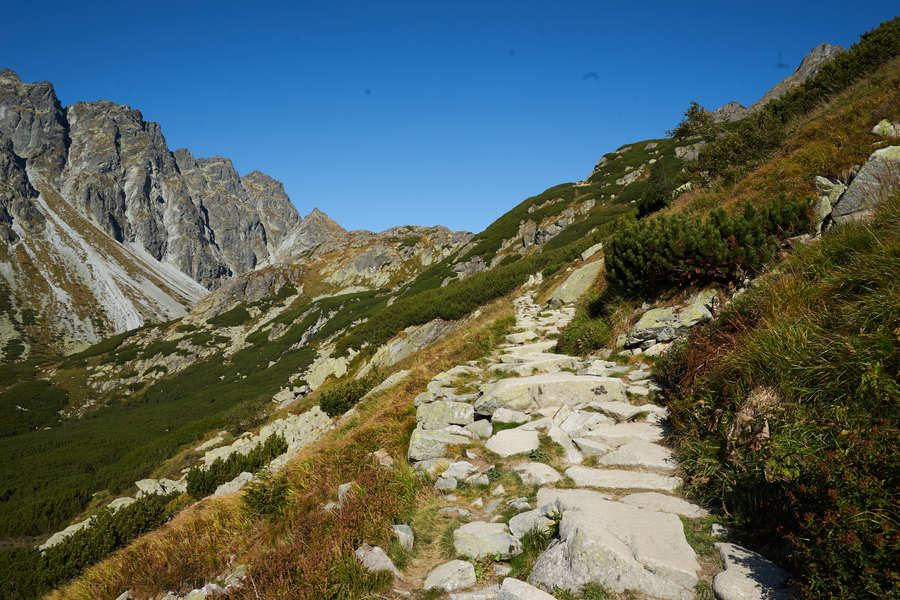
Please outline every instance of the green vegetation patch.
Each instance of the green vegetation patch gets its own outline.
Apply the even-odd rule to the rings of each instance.
[[[900,482],[900,457],[895,448],[900,435],[900,231],[900,197],[896,197],[878,210],[871,224],[836,227],[817,244],[801,247],[761,283],[733,301],[714,324],[694,333],[687,343],[663,356],[658,365],[658,374],[664,384],[688,493],[705,503],[725,505],[740,535],[770,558],[787,563],[805,598],[896,598],[900,576],[896,560],[900,542],[900,510],[896,501]]]
[[[705,218],[668,215],[633,222],[612,235],[605,247],[607,266],[607,280],[611,286],[631,295],[650,294],[663,289],[713,281],[727,282],[755,272],[773,258],[779,240],[805,231],[809,224],[809,202],[783,197],[771,205],[757,207],[747,203],[742,213],[731,215],[720,209],[711,210]]]
[[[239,305],[206,321],[208,324],[221,327],[234,327],[243,325],[250,320],[251,316],[244,306]]]
[[[65,391],[44,380],[31,380],[22,382],[0,393],[0,437],[11,436],[45,427],[56,425],[59,420],[59,411],[67,405],[67,395]]]
[[[267,464],[273,459],[287,451],[287,443],[281,434],[271,436],[264,442],[246,454],[234,452],[225,460],[217,459],[207,468],[194,467],[187,473],[187,493],[197,500],[213,493],[219,485],[230,481],[243,472],[254,473]]]

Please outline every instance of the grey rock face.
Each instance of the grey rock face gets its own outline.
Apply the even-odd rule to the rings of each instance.
[[[794,595],[787,583],[790,575],[760,555],[735,544],[717,543],[715,545],[724,563],[725,570],[713,578],[713,589],[718,599],[725,600],[790,600]]]
[[[362,544],[355,552],[357,558],[368,571],[373,572],[387,571],[393,574],[397,578],[402,580],[403,576],[382,548],[378,546],[373,547],[368,544]]]
[[[68,129],[64,112],[55,94],[53,86],[48,82],[26,84],[21,81],[16,73],[9,69],[1,69],[0,74],[0,135],[11,140],[16,154],[26,160],[30,166],[42,167],[49,171],[52,179],[57,178],[65,163],[67,148]]]
[[[875,207],[900,188],[900,146],[890,146],[876,151],[871,155],[860,171],[834,205],[831,216],[835,221],[843,222],[856,220],[867,217],[871,214]]]
[[[0,137],[0,181],[5,182],[0,188],[0,239],[11,243],[17,240],[18,236],[14,231],[13,223],[16,222],[27,230],[34,230],[42,226],[44,218],[34,205],[34,200],[37,196],[37,191],[31,186],[26,174],[26,163],[24,159],[15,154],[11,140]]]
[[[474,566],[470,562],[459,560],[454,560],[438,566],[429,573],[424,583],[424,590],[438,589],[448,592],[467,588],[473,586],[476,582],[476,577]]]

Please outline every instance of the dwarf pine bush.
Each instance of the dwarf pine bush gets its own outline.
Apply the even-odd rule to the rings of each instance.
[[[649,294],[667,288],[716,281],[727,282],[756,271],[773,258],[779,239],[795,234],[805,229],[809,223],[808,202],[782,197],[774,205],[757,207],[747,202],[742,213],[730,215],[721,209],[712,210],[706,218],[669,215],[631,222],[611,237],[606,247],[607,277],[610,286],[631,295]]]

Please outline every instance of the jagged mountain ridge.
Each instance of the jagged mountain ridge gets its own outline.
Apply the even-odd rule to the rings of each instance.
[[[62,107],[50,82],[23,83],[13,70],[0,70],[0,166],[4,184],[0,193],[0,236],[5,242],[0,254],[0,284],[5,310],[0,322],[0,350],[12,343],[3,359],[15,359],[33,345],[46,347],[50,352],[72,350],[115,333],[184,315],[208,290],[220,287],[226,280],[261,267],[328,258],[344,270],[331,274],[330,291],[350,286],[377,287],[389,283],[381,268],[407,277],[445,255],[450,247],[468,240],[466,233],[455,234],[444,228],[407,228],[402,232],[418,261],[409,262],[410,251],[399,252],[389,243],[400,235],[395,229],[381,233],[347,232],[316,208],[306,219],[300,217],[280,182],[256,170],[241,177],[227,157],[197,158],[187,149],[169,150],[159,124],[145,121],[140,111],[105,100]]]
[[[711,112],[714,122],[730,122],[742,119],[756,111],[766,104],[776,99],[815,75],[821,67],[829,62],[835,57],[847,51],[842,47],[823,42],[809,51],[794,72],[765,93],[759,100],[746,107],[738,102],[730,102]]]

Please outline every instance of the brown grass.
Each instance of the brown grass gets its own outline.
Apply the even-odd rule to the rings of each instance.
[[[284,471],[290,485],[290,502],[283,516],[275,520],[250,520],[241,509],[239,496],[199,502],[182,511],[172,522],[140,538],[88,570],[74,582],[46,596],[53,600],[115,598],[127,588],[143,597],[170,590],[184,592],[210,581],[237,563],[249,565],[251,584],[231,593],[230,598],[286,598],[315,599],[346,596],[384,587],[390,582],[382,575],[376,577],[362,571],[352,552],[362,541],[388,549],[391,545],[390,525],[408,518],[423,494],[430,495],[433,491],[421,487],[405,463],[406,447],[416,416],[411,402],[435,374],[465,360],[476,359],[481,345],[472,342],[482,327],[513,312],[509,301],[502,298],[484,307],[480,316],[438,342],[396,366],[413,370],[408,380],[359,404],[353,428],[337,430],[305,449]],[[338,484],[356,480],[360,490],[338,511],[323,512],[322,505],[335,497]],[[367,454],[385,447],[401,466],[390,470],[379,467]]]

